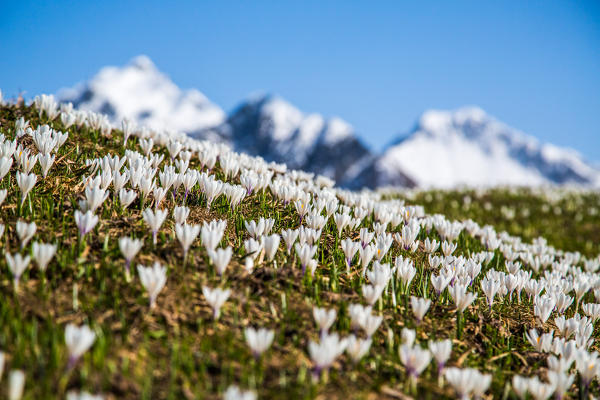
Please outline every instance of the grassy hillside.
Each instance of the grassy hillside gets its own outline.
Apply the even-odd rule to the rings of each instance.
[[[478,190],[470,189],[445,191],[437,190],[422,191],[400,194],[400,197],[424,206],[428,213],[441,213],[449,218],[461,221],[472,219],[482,224],[491,224],[499,231],[504,231],[530,241],[538,237],[544,237],[551,246],[567,251],[576,251],[593,258],[600,253],[600,195],[599,191],[549,188],[544,189],[516,188],[493,188]]]
[[[582,312],[583,303],[595,303],[594,290],[598,285],[596,254],[598,227],[585,213],[597,204],[595,195],[573,194],[552,205],[561,209],[560,220],[552,210],[552,222],[538,217],[538,195],[527,193],[490,192],[485,195],[491,206],[480,209],[476,200],[465,210],[463,193],[421,194],[405,202],[381,199],[376,193],[358,194],[329,189],[327,181],[292,172],[204,143],[185,141],[182,148],[191,151],[188,171],[197,170],[207,174],[189,188],[166,185],[159,176],[173,165],[181,172],[187,153],[176,153],[174,144],[157,135],[150,154],[156,161],[145,161],[141,137],[154,134],[136,129],[124,146],[123,131],[114,129],[108,135],[94,114],[66,129],[67,116],[79,116],[74,110],[53,118],[31,106],[4,105],[0,109],[1,152],[5,155],[14,139],[18,145],[10,168],[0,185],[7,193],[0,212],[5,229],[0,241],[6,255],[38,255],[23,272],[17,288],[8,260],[0,259],[0,348],[6,356],[0,390],[4,394],[9,390],[9,371],[22,370],[25,374],[24,399],[64,398],[69,392],[87,391],[108,399],[219,398],[237,398],[231,385],[256,393],[259,398],[413,398],[426,399],[457,398],[457,387],[482,382],[483,398],[518,398],[512,384],[514,375],[558,382],[548,371],[549,353],[565,353],[559,342],[538,352],[525,335],[530,329],[578,340],[574,355],[565,371],[577,378],[566,389],[572,398],[600,392],[596,379],[588,386],[577,371],[600,372],[600,364],[590,354],[597,349],[598,328],[586,321],[571,319],[578,332],[572,336],[554,322],[562,314],[568,319]],[[536,301],[576,295],[573,283],[590,282],[580,299],[562,311],[555,307],[546,321],[536,321],[533,296],[507,292],[489,307],[481,285],[486,278],[505,289],[507,276],[524,283],[537,280],[548,295]],[[33,130],[47,123],[53,130],[69,133],[64,145],[49,152],[57,158],[44,179],[39,162],[31,169],[38,179],[24,201],[16,179],[31,160],[22,153],[40,154],[31,132],[17,138],[17,120],[22,117]],[[222,275],[217,272],[219,262],[200,236],[194,237],[186,255],[177,234],[173,213],[176,206],[188,206],[187,230],[214,220],[226,220],[226,229],[217,247],[234,252]],[[304,259],[296,253],[311,250],[308,244],[288,252],[282,238],[273,259],[255,243],[275,241],[258,232],[253,243],[245,222],[273,218],[271,235],[302,228],[300,240],[317,245],[315,254]],[[137,195],[129,207],[123,207],[111,170],[125,174],[135,168],[158,188],[168,186],[164,198],[157,207],[160,190],[144,196],[144,184],[134,185],[130,180],[123,186]],[[409,376],[411,363],[426,356],[427,342],[450,339],[453,348],[446,364],[449,375],[439,374],[434,358],[426,364],[416,381]],[[136,265],[151,266],[155,261],[166,268],[166,283],[151,308]],[[64,340],[67,325],[88,326],[93,334],[92,344],[77,358]],[[266,328],[274,332],[273,344],[259,357],[254,356],[244,336],[246,327]],[[219,181],[255,188],[234,208],[225,194],[219,194],[208,207],[209,196]],[[381,263],[369,262],[366,270],[361,267],[362,244],[348,266],[342,248],[361,241],[360,230],[379,233],[363,241]],[[345,338],[352,334],[371,347],[355,362],[346,349],[330,363],[327,354],[349,345],[330,336],[334,332]],[[529,240],[543,234],[556,249],[579,250],[592,260],[555,250],[538,241],[535,246],[481,227],[487,223]],[[231,290],[217,320],[203,290],[204,286]],[[139,238],[142,248],[133,258],[129,277],[119,238]],[[154,240],[143,213],[157,208],[169,212]],[[336,317],[321,339],[313,308],[335,309]],[[75,215],[93,207],[99,222],[81,237]],[[465,385],[453,386],[450,367],[477,369],[482,375],[469,375]],[[57,249],[44,272],[39,269],[39,243],[55,244]],[[416,318],[410,296],[429,299],[432,303],[420,322]],[[18,221],[37,224],[33,238],[23,246],[24,227],[17,232]],[[456,245],[451,257],[442,256],[442,247],[426,250],[425,241],[442,241],[448,239],[443,249]],[[448,276],[450,285],[438,295],[431,282],[431,276]],[[458,313],[455,298],[465,297],[461,290],[477,296]],[[357,305],[372,302],[372,310],[351,321]],[[446,214],[449,219],[423,214],[414,204],[425,204],[426,212]],[[506,268],[505,260],[514,256],[523,266]],[[566,221],[584,203],[583,218]],[[481,226],[450,223],[472,217]],[[515,218],[507,219],[501,205],[515,209]],[[346,214],[355,226],[337,229]],[[227,175],[224,167],[238,162],[240,170]],[[115,159],[93,163],[106,156],[127,158],[122,166]],[[524,203],[530,204],[529,218],[521,218]],[[314,274],[303,265],[311,258]],[[317,349],[311,342],[330,344]],[[591,325],[591,344],[585,342]],[[42,106],[53,114],[52,103]],[[541,389],[531,380],[531,390]],[[452,296],[450,287],[461,289]]]

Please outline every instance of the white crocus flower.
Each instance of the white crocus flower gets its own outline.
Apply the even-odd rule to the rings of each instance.
[[[5,177],[10,170],[11,167],[13,163],[13,158],[9,156],[3,156],[1,157],[0,158],[0,181]]]
[[[553,341],[553,337],[554,331],[550,331],[549,333],[545,333],[540,336],[536,329],[531,329],[524,334],[528,340],[533,347],[539,352],[545,352],[550,351]]]
[[[173,210],[173,215],[175,222],[175,223],[180,225],[185,223],[190,213],[190,209],[188,207],[184,206],[176,206]]]
[[[362,246],[359,250],[359,255],[362,271],[362,276],[364,277],[366,273],[368,265],[370,264],[374,257],[377,251],[376,244],[369,244],[362,248]]]
[[[243,267],[246,272],[247,273],[251,275],[254,269],[254,259],[251,257],[246,257],[244,260],[244,265]]]
[[[385,288],[390,280],[392,276],[392,271],[388,263],[382,265],[379,261],[375,261],[372,270],[368,270],[366,273],[367,278],[373,285],[378,287]]]
[[[68,324],[65,328],[65,342],[69,352],[69,368],[73,368],[79,359],[93,344],[96,338],[96,334],[86,325],[79,327],[73,324]]]
[[[6,357],[5,353],[1,351],[0,352],[0,381],[2,378],[3,374],[5,365]]]
[[[555,392],[556,388],[555,384],[551,383],[545,383],[541,382],[537,376],[532,378],[528,379],[528,390],[532,397],[536,400],[544,400],[549,399],[551,395]]]
[[[311,259],[308,263],[307,265],[307,269],[310,271],[311,277],[314,277],[314,274],[318,266],[318,262],[316,259]]]
[[[416,274],[416,269],[412,260],[408,258],[403,258],[402,256],[398,256],[395,260],[395,264],[394,267],[396,271],[396,275],[401,278],[403,284],[408,288]]]
[[[452,367],[445,370],[444,376],[457,395],[457,399],[469,399],[476,386],[476,380],[479,374],[477,370],[470,368],[461,369],[456,367]]]
[[[326,334],[335,321],[338,312],[334,309],[328,309],[323,308],[315,307],[313,309],[313,316],[317,325],[319,328],[322,336]]]
[[[380,325],[384,317],[370,314],[370,306],[369,308],[369,312],[364,318],[361,322],[361,327],[369,338],[376,332]]]
[[[171,159],[174,159],[178,154],[181,150],[183,146],[179,141],[173,140],[167,144],[167,149],[170,153]]]
[[[548,371],[547,374],[548,380],[550,384],[555,386],[555,390],[554,394],[556,399],[563,399],[566,394],[571,387],[575,379],[575,375],[570,375],[564,372],[560,371]]]
[[[65,112],[61,112],[60,117],[60,119],[65,128],[66,129],[70,128],[76,121],[76,117],[73,113]]]
[[[361,246],[363,249],[367,247],[367,245],[371,243],[371,242],[375,236],[375,232],[371,232],[368,228],[361,228],[359,236],[360,236],[360,240]]]
[[[299,235],[299,231],[296,229],[288,229],[281,232],[281,236],[282,236],[286,245],[286,248],[287,254],[290,254],[295,242],[297,239]]]
[[[256,400],[257,398],[256,393],[249,391],[243,391],[236,386],[233,385],[228,387],[224,394],[223,400]]]
[[[431,274],[430,278],[432,285],[434,288],[438,297],[439,298],[441,294],[445,289],[448,285],[452,279],[451,277],[447,277],[442,274],[436,276],[433,274]]]
[[[484,393],[488,390],[492,381],[492,376],[488,374],[482,374],[478,372],[477,380],[475,378],[475,386],[473,389],[473,393],[477,399],[483,398]]]
[[[407,344],[405,345],[411,346],[414,344],[416,337],[416,331],[412,329],[407,328],[403,328],[401,332],[402,345],[403,344]]]
[[[210,227],[209,225],[203,224],[201,231],[201,240],[204,247],[208,250],[215,250],[218,245],[222,239],[223,235],[223,231],[215,227]]]
[[[149,156],[150,152],[151,153],[154,142],[152,138],[147,138],[149,139],[140,139],[139,143],[142,150],[146,156]]]
[[[488,301],[489,309],[491,313],[494,298],[500,289],[501,284],[498,280],[484,278],[481,282],[481,287]]]
[[[23,371],[19,370],[11,370],[9,375],[9,379],[8,400],[20,400],[23,394],[25,382],[25,375]]]
[[[428,310],[431,304],[431,300],[425,298],[421,298],[413,296],[411,296],[410,300],[412,309],[418,323],[422,321],[424,316]]]
[[[263,246],[265,250],[265,254],[268,261],[273,261],[278,249],[280,242],[281,237],[277,233],[272,235],[266,236],[263,237]]]
[[[22,153],[21,151],[18,161],[23,172],[29,174],[31,171],[35,166],[38,160],[38,155],[29,155],[28,151],[23,151]]]
[[[353,335],[349,335],[347,345],[346,352],[350,357],[354,363],[358,363],[366,354],[369,350],[373,339],[360,339]]]
[[[142,176],[140,182],[139,187],[142,197],[142,201],[144,202],[147,197],[149,193],[153,191],[156,185],[154,179],[148,177]]]
[[[213,201],[219,196],[223,193],[224,187],[223,182],[221,181],[210,180],[206,180],[204,186],[204,193],[206,197],[207,201],[207,208],[210,210]]]
[[[317,250],[317,246],[312,246],[307,244],[301,245],[296,242],[295,249],[299,259],[302,266],[302,276],[304,276],[308,264],[315,255]]]
[[[37,180],[37,176],[33,173],[29,174],[22,173],[18,171],[16,174],[16,179],[22,195],[21,202],[21,206],[24,202],[28,194],[32,189],[35,185]]]
[[[83,237],[94,229],[99,220],[98,216],[95,215],[89,210],[84,213],[76,209],[75,214],[75,221],[77,226],[79,230],[80,237]]]
[[[213,310],[213,317],[216,321],[219,317],[221,308],[226,301],[229,297],[231,293],[231,289],[225,289],[225,290],[218,288],[212,289],[207,286],[203,286],[202,291],[205,298],[207,302]]]
[[[438,375],[441,375],[445,365],[450,356],[452,348],[452,342],[449,338],[445,340],[437,341],[429,341],[428,347],[436,361],[438,369]]]
[[[556,305],[556,301],[550,296],[542,295],[544,296],[536,296],[534,299],[534,314],[537,318],[540,323],[543,324],[547,321],[550,316]]]
[[[368,306],[364,306],[360,304],[351,304],[348,309],[348,313],[351,319],[351,327],[355,332],[362,327],[366,318],[370,315],[372,311],[372,307]]]
[[[419,345],[413,346],[405,344],[399,348],[400,360],[404,365],[411,380],[415,384],[418,377],[428,365],[431,359],[431,354],[429,350],[423,349]]]
[[[130,176],[126,173],[120,173],[120,171],[114,171],[114,174],[112,178],[112,181],[114,192],[118,193],[119,192],[123,189],[125,185],[128,181]]]
[[[137,268],[141,283],[148,293],[149,297],[149,303],[151,309],[155,307],[157,297],[164,287],[166,283],[166,275],[167,269],[158,262],[155,262],[152,267],[146,267],[142,265],[138,265]]]
[[[334,221],[338,229],[338,236],[341,237],[342,232],[345,227],[350,223],[351,218],[349,214],[340,214],[336,213],[335,215],[334,213]]]
[[[274,337],[274,331],[263,328],[257,329],[251,327],[245,328],[245,337],[246,341],[252,352],[255,358],[259,358],[271,345],[273,341]]]
[[[593,323],[595,323],[600,317],[600,304],[594,303],[587,303],[589,304],[584,304],[582,305],[582,309],[585,314],[590,317]]]
[[[32,245],[32,249],[33,257],[37,264],[39,269],[43,272],[45,271],[49,263],[56,253],[57,249],[57,245],[34,242]]]
[[[5,200],[7,196],[7,189],[3,189],[1,190],[0,191],[0,206],[2,205]]]
[[[38,160],[42,170],[42,174],[43,178],[46,178],[50,169],[54,163],[55,159],[55,155],[51,154],[43,154],[38,157]]]
[[[137,196],[136,192],[132,190],[129,190],[122,188],[119,191],[119,200],[121,207],[125,209],[126,208],[134,201]]]
[[[187,257],[188,251],[195,240],[199,234],[201,229],[200,225],[195,225],[181,224],[183,225],[176,224],[175,229],[176,235],[183,249],[184,257],[184,261]]]
[[[341,247],[343,251],[345,256],[347,274],[350,272],[351,263],[354,256],[359,250],[361,246],[360,242],[355,242],[350,239],[344,239],[341,243]]]
[[[87,209],[95,212],[102,204],[108,197],[109,193],[105,190],[100,187],[101,186],[96,186],[92,187],[88,186],[85,190],[85,195],[87,203]]]
[[[102,400],[105,398],[101,395],[93,395],[87,392],[79,392],[69,391],[66,396],[66,400]]]
[[[35,234],[37,227],[35,222],[27,223],[19,219],[16,224],[16,228],[17,234],[21,243],[21,250],[25,247]]]
[[[527,393],[529,389],[528,386],[528,379],[523,377],[519,375],[514,375],[512,379],[512,388],[514,392],[515,392],[520,399],[526,399],[527,397]]]
[[[236,208],[246,196],[246,190],[242,187],[235,185],[226,185],[224,189],[224,193],[230,204],[231,209],[233,212]]]
[[[459,284],[454,284],[456,285],[450,287],[449,291],[459,312],[462,312],[478,297],[474,294],[466,291],[466,287]]]
[[[258,256],[259,256],[263,249],[263,244],[259,241],[252,238],[251,238],[244,241],[244,247],[247,254],[249,256],[256,260]],[[259,260],[258,264],[259,262],[260,264],[260,258]]]
[[[347,347],[348,342],[347,338],[341,339],[337,333],[327,334],[321,336],[319,343],[312,341],[309,342],[309,353],[315,367],[315,374],[318,376],[322,370],[327,369],[332,365],[336,358],[340,356]]]
[[[15,290],[18,290],[19,286],[19,282],[22,274],[26,270],[29,265],[31,259],[29,255],[24,257],[18,253],[13,256],[10,253],[6,252],[5,256],[9,269],[13,275],[13,281]]]
[[[127,142],[129,138],[136,128],[134,122],[126,118],[122,120],[121,126],[124,137],[124,141],[123,146],[125,147],[127,146]]]
[[[143,212],[143,216],[144,220],[149,227],[152,231],[153,240],[153,244],[156,245],[157,241],[157,235],[158,231],[164,222],[167,216],[167,210],[156,209],[158,210],[154,211],[149,208],[146,208]]]
[[[125,264],[126,272],[126,276],[129,281],[130,275],[130,267],[131,263],[135,257],[141,249],[143,245],[142,241],[140,239],[127,237],[121,237],[118,242],[120,250],[124,257],[126,261],[126,266]]]
[[[380,297],[383,291],[384,287],[372,285],[362,285],[362,293],[365,299],[370,306],[374,305]]]
[[[251,237],[256,239],[261,236],[265,233],[265,227],[266,229],[265,220],[262,218],[257,222],[253,220],[248,222],[249,221],[244,221],[244,224],[246,229]]]
[[[228,246],[228,247],[224,249],[208,250],[208,254],[212,264],[213,264],[218,275],[222,276],[229,264],[232,256],[232,247]]]

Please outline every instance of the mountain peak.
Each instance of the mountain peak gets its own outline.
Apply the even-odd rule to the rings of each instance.
[[[461,127],[467,125],[480,125],[493,119],[481,108],[474,106],[469,106],[450,111],[433,109],[425,111],[418,120],[417,131],[424,131],[436,135],[444,135],[451,131],[457,127]]]
[[[109,66],[103,68],[89,80],[70,89],[62,90],[59,94],[60,101],[71,102],[78,108],[107,114],[113,124],[119,124],[125,117],[154,129],[166,129],[188,133],[192,133],[216,127],[225,120],[225,113],[201,93],[195,89],[183,91],[166,75],[160,72],[148,56],[140,55],[130,60],[125,66]]]
[[[149,70],[155,71],[157,70],[155,65],[151,59],[148,56],[144,55],[138,55],[130,60],[128,64],[129,66],[142,70],[151,71]]]
[[[588,164],[574,151],[540,143],[537,139],[526,135],[490,116],[479,107],[465,107],[453,111],[437,110],[426,111],[420,118],[413,132],[401,140],[394,142],[378,160],[378,169],[382,171],[383,183],[400,172],[407,175],[420,186],[437,186],[450,187],[460,185],[511,185],[574,184],[593,185],[597,184],[600,171]]]
[[[302,169],[323,174],[340,182],[346,183],[350,167],[371,156],[370,152],[357,138],[351,125],[337,117],[327,119],[316,113],[306,114],[279,95],[260,93],[249,97],[231,114],[222,128],[223,136],[231,137],[236,149],[254,155],[260,155],[269,161],[284,162],[291,168]]]

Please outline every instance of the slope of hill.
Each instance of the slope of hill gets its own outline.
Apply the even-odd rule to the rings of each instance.
[[[580,231],[587,240],[571,241],[589,255],[565,252],[539,237],[530,242],[471,220],[457,221],[386,194],[369,191],[354,192],[328,186],[330,182],[274,165],[223,146],[185,136],[163,142],[159,132],[136,129],[126,138],[120,129],[104,130],[94,124],[103,117],[57,105],[51,97],[39,97],[33,105],[0,104],[0,238],[3,246],[0,313],[0,362],[2,393],[11,399],[227,399],[464,399],[517,398],[527,391],[539,398],[596,398],[600,394],[598,344],[600,261],[588,240],[597,248],[597,229]],[[567,224],[591,217],[598,224],[598,196],[580,196],[576,191],[562,203],[551,203],[552,190],[543,197],[528,197],[518,211],[483,207],[486,213],[520,213],[519,223],[543,228],[544,206],[590,211],[553,215]],[[457,200],[436,201],[444,207],[458,208]],[[543,202],[542,207],[529,207],[530,202]]]

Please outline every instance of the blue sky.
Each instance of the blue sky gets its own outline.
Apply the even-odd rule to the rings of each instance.
[[[366,142],[378,150],[398,135],[409,131],[422,111],[431,108],[449,109],[475,104],[507,123],[543,140],[577,149],[589,159],[600,162],[600,3],[591,1],[456,1],[424,2],[284,1],[191,1],[187,2],[121,1],[16,1],[0,4],[0,87],[7,96],[14,96],[22,89],[30,96],[40,93],[51,93],[92,76],[102,65],[122,65],[135,55],[146,54],[182,88],[196,87],[227,111],[250,94],[259,91],[278,93],[305,112],[319,112],[328,116],[338,115],[351,123]]]

